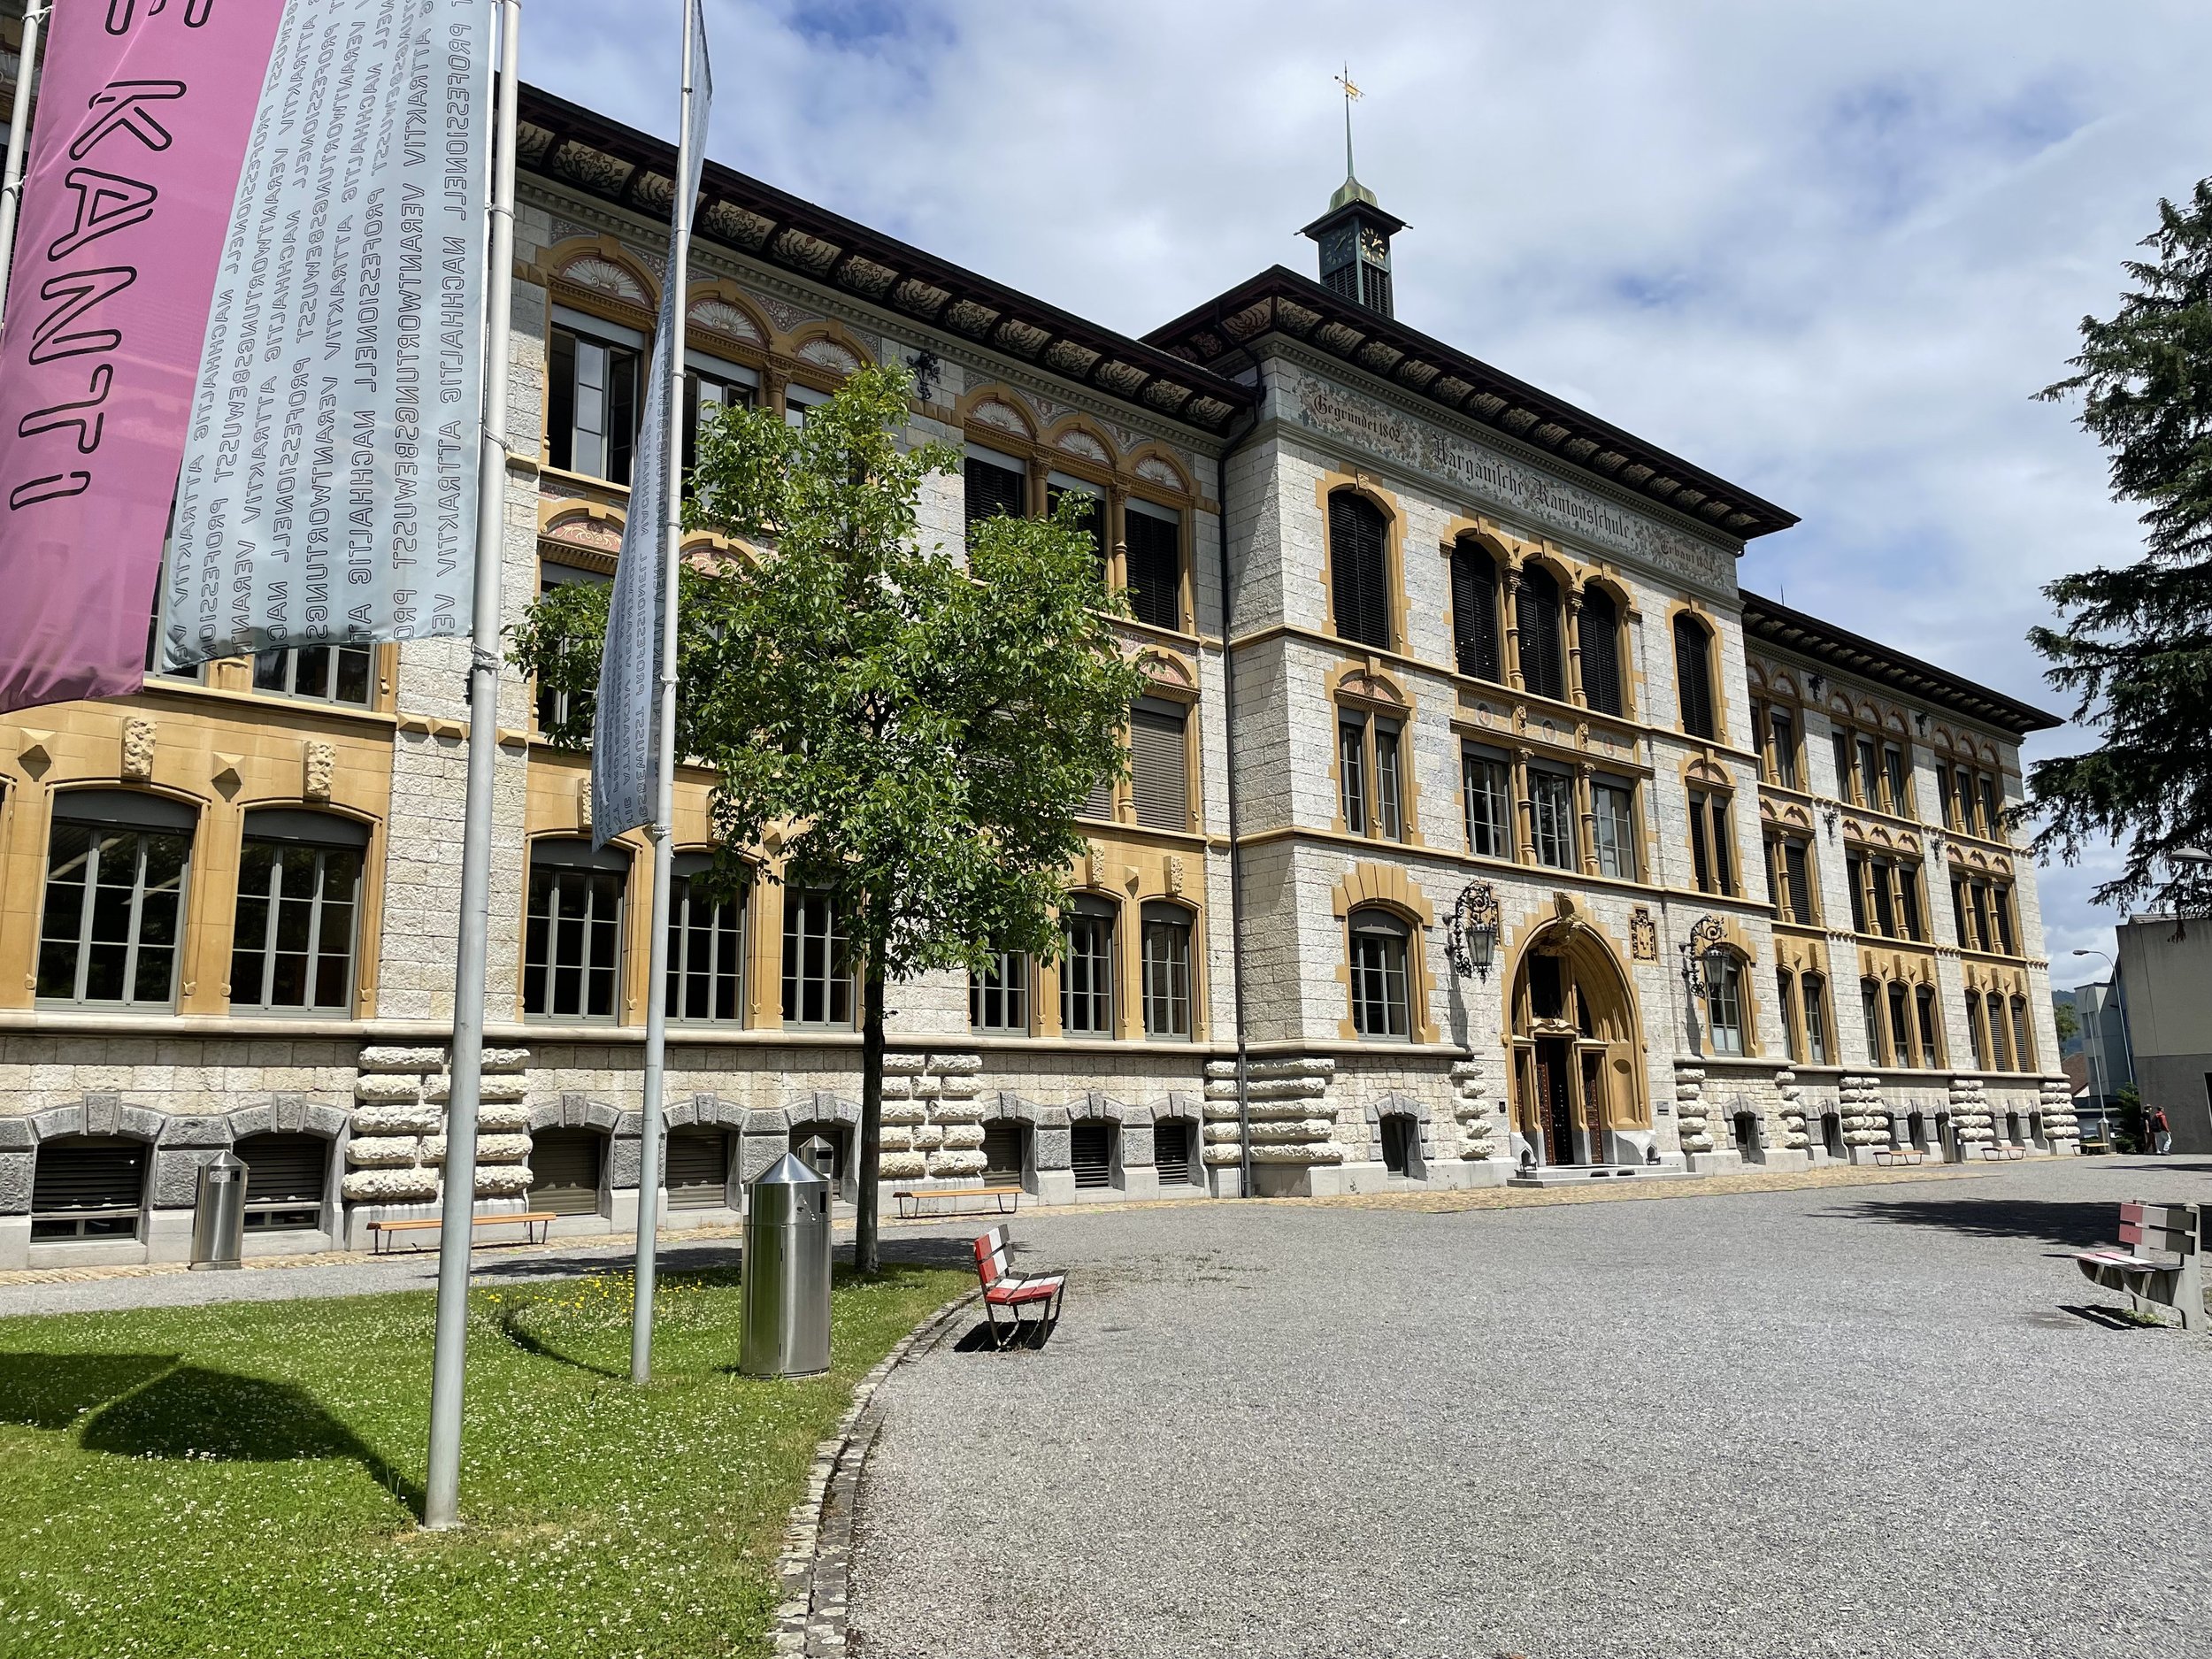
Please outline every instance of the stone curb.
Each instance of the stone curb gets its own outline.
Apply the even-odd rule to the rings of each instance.
[[[889,1372],[916,1350],[936,1340],[958,1314],[978,1300],[980,1290],[969,1290],[938,1307],[862,1379],[833,1435],[818,1443],[804,1495],[791,1511],[777,1569],[781,1594],[777,1615],[774,1652],[812,1659],[848,1653],[848,1611],[851,1554],[860,1478],[883,1417],[875,1396]]]

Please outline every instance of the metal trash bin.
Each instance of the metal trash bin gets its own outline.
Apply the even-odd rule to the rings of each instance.
[[[193,1271],[236,1269],[241,1266],[244,1211],[249,1166],[227,1148],[199,1169],[197,1175],[190,1264]]]
[[[787,1153],[751,1184],[742,1256],[741,1374],[760,1378],[817,1375],[829,1369],[832,1249],[830,1183],[795,1155]]]

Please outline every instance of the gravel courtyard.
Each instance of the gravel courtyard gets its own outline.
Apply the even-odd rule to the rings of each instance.
[[[2112,1238],[2121,1198],[2212,1199],[2212,1165],[2099,1158],[1882,1185],[1456,1212],[1387,1207],[1217,1205],[1018,1220],[1027,1265],[1075,1271],[1066,1320],[1042,1351],[996,1355],[949,1339],[894,1373],[862,1497],[851,1594],[856,1649],[869,1655],[1832,1655],[2177,1659],[2212,1651],[2212,1340],[2108,1324],[2069,1310],[2116,1306],[2075,1271],[2069,1250]]]

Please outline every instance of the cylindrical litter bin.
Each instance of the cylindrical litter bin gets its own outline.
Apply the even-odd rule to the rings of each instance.
[[[832,1256],[829,1182],[788,1152],[752,1183],[743,1239],[740,1373],[758,1378],[816,1375],[829,1369]]]
[[[248,1165],[227,1148],[200,1168],[197,1175],[190,1267],[195,1271],[235,1269],[241,1266]]]

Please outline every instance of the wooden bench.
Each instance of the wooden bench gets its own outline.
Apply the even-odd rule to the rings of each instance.
[[[1064,1296],[1065,1272],[1018,1276],[1010,1271],[1010,1238],[1004,1227],[995,1227],[972,1241],[982,1296],[995,1348],[1002,1349],[1009,1339],[1018,1340],[1023,1333],[1022,1307],[1041,1305],[1039,1325],[1056,1325]],[[1012,1325],[1002,1334],[995,1318],[996,1309],[1008,1308],[1012,1314]]]
[[[935,1200],[992,1199],[999,1214],[1018,1214],[1018,1201],[1025,1193],[1020,1186],[995,1186],[997,1187],[895,1189],[893,1195],[901,1218],[910,1217],[909,1203],[912,1204],[911,1215],[918,1217],[924,1213],[924,1205]]]
[[[531,1212],[474,1216],[472,1229],[518,1225],[525,1228],[525,1239],[505,1242],[543,1243],[549,1235],[549,1223],[556,1217],[552,1212]],[[443,1225],[442,1217],[422,1217],[401,1219],[373,1219],[366,1225],[372,1238],[373,1255],[393,1254],[392,1235],[399,1233],[438,1229]]]
[[[2024,1159],[2025,1147],[2012,1143],[1990,1141],[1978,1143],[1980,1154],[1985,1161],[2016,1161]]]
[[[1874,1160],[1878,1165],[1893,1165],[1901,1163],[1907,1165],[1916,1165],[1924,1163],[1926,1154],[1923,1149],[1913,1147],[1877,1148],[1874,1151]]]
[[[2175,1308],[2185,1330],[2200,1331],[2212,1325],[2206,1312],[2203,1261],[2207,1245],[2204,1212],[2197,1205],[2158,1205],[2135,1201],[2120,1205],[2120,1240],[2125,1250],[2103,1248],[2077,1253],[2075,1259],[2084,1276],[2101,1286],[2125,1294],[2139,1312],[2147,1304]]]

